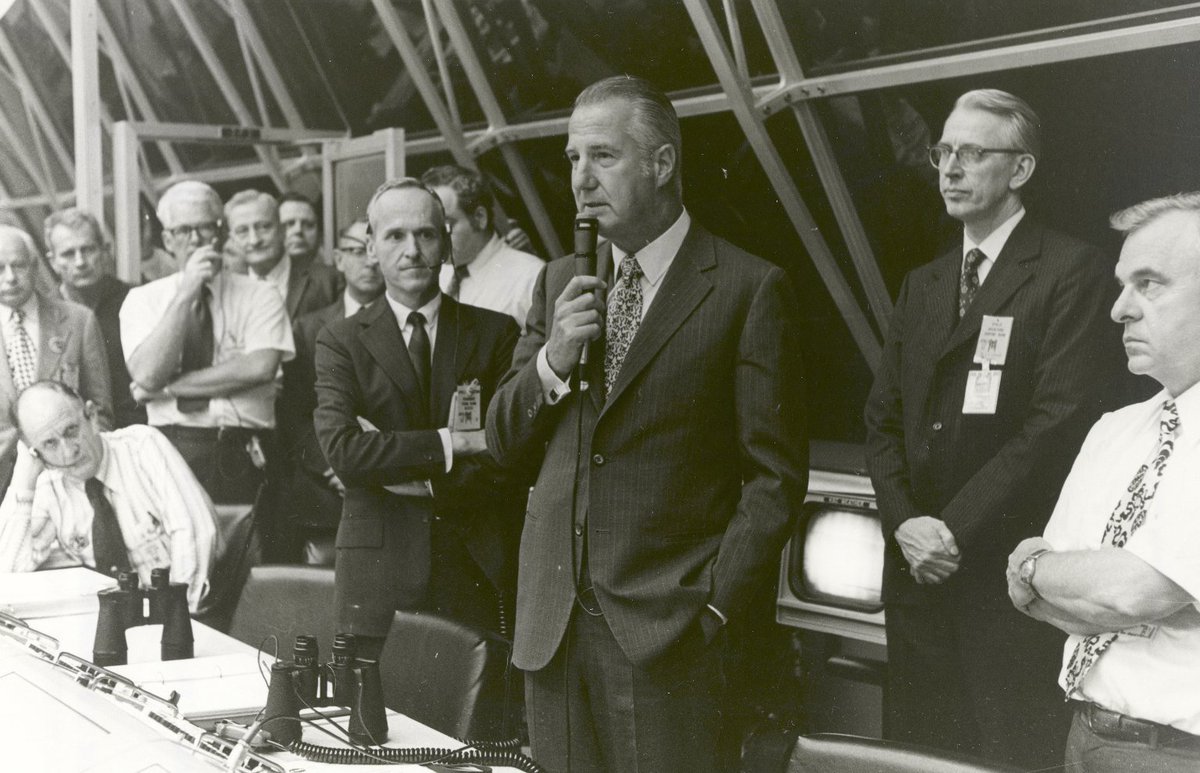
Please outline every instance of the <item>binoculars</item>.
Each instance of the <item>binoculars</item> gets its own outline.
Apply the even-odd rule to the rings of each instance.
[[[118,577],[118,587],[99,591],[99,612],[94,644],[93,658],[96,665],[105,667],[126,664],[128,657],[126,634],[127,629],[141,625],[162,624],[161,655],[162,660],[188,659],[194,656],[194,643],[188,607],[187,584],[170,581],[169,568],[152,569],[150,588],[140,588],[138,575],[132,571],[122,571]]]
[[[354,634],[338,634],[334,637],[331,660],[324,666],[320,666],[318,646],[314,635],[296,636],[292,661],[277,661],[272,666],[267,702],[264,713],[266,727],[275,741],[287,746],[301,738],[299,709],[335,706],[350,708],[348,732],[352,740],[360,744],[378,746],[386,741],[388,730],[378,662],[357,658]]]

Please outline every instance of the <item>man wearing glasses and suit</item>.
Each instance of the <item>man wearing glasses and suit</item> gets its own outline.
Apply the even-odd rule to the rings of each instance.
[[[1033,174],[1041,151],[1039,118],[1023,100],[999,90],[978,90],[962,95],[946,122],[940,143],[929,149],[948,214],[963,224],[963,240],[944,256],[911,272],[900,289],[877,376],[865,412],[868,434],[868,466],[878,499],[886,544],[884,577],[889,669],[885,701],[884,736],[1038,768],[1060,762],[1067,717],[1061,696],[1052,689],[1062,643],[1048,627],[1038,628],[1012,608],[1007,596],[1006,556],[1021,539],[1041,533],[1084,434],[1101,411],[1102,392],[1117,378],[1119,349],[1107,334],[1106,313],[1111,300],[1112,264],[1091,247],[1040,225],[1024,211],[1021,193]]]

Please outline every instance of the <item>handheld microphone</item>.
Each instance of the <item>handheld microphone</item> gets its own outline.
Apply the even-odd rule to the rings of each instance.
[[[577,216],[575,220],[574,235],[574,249],[575,257],[574,272],[576,276],[597,276],[597,261],[598,219],[591,217]],[[590,345],[585,345],[580,357],[578,366],[580,387],[581,391],[588,389],[588,382],[585,373],[585,368],[589,360],[589,353]]]

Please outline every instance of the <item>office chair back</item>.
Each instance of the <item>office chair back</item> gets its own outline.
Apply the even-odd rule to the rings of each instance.
[[[452,736],[477,740],[503,740],[516,736],[514,719],[517,685],[510,677],[511,646],[500,637],[444,618],[422,613],[397,612],[380,658],[385,706]]]
[[[272,633],[278,638],[278,654],[285,658],[290,657],[295,636],[299,634],[316,635],[322,662],[328,660],[334,632],[334,569],[330,567],[317,567],[298,565],[262,565],[251,568],[234,613],[229,635],[256,648]]]
[[[797,740],[787,768],[787,773],[1016,773],[1017,768],[915,745],[841,734],[821,733],[810,735],[801,735]]]

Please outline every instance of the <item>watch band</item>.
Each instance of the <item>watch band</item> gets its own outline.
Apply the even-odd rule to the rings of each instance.
[[[1037,560],[1043,555],[1052,551],[1046,548],[1042,548],[1033,552],[1022,561],[1021,567],[1020,578],[1037,600],[1044,600],[1042,596],[1033,584],[1033,582],[1036,572]]]

